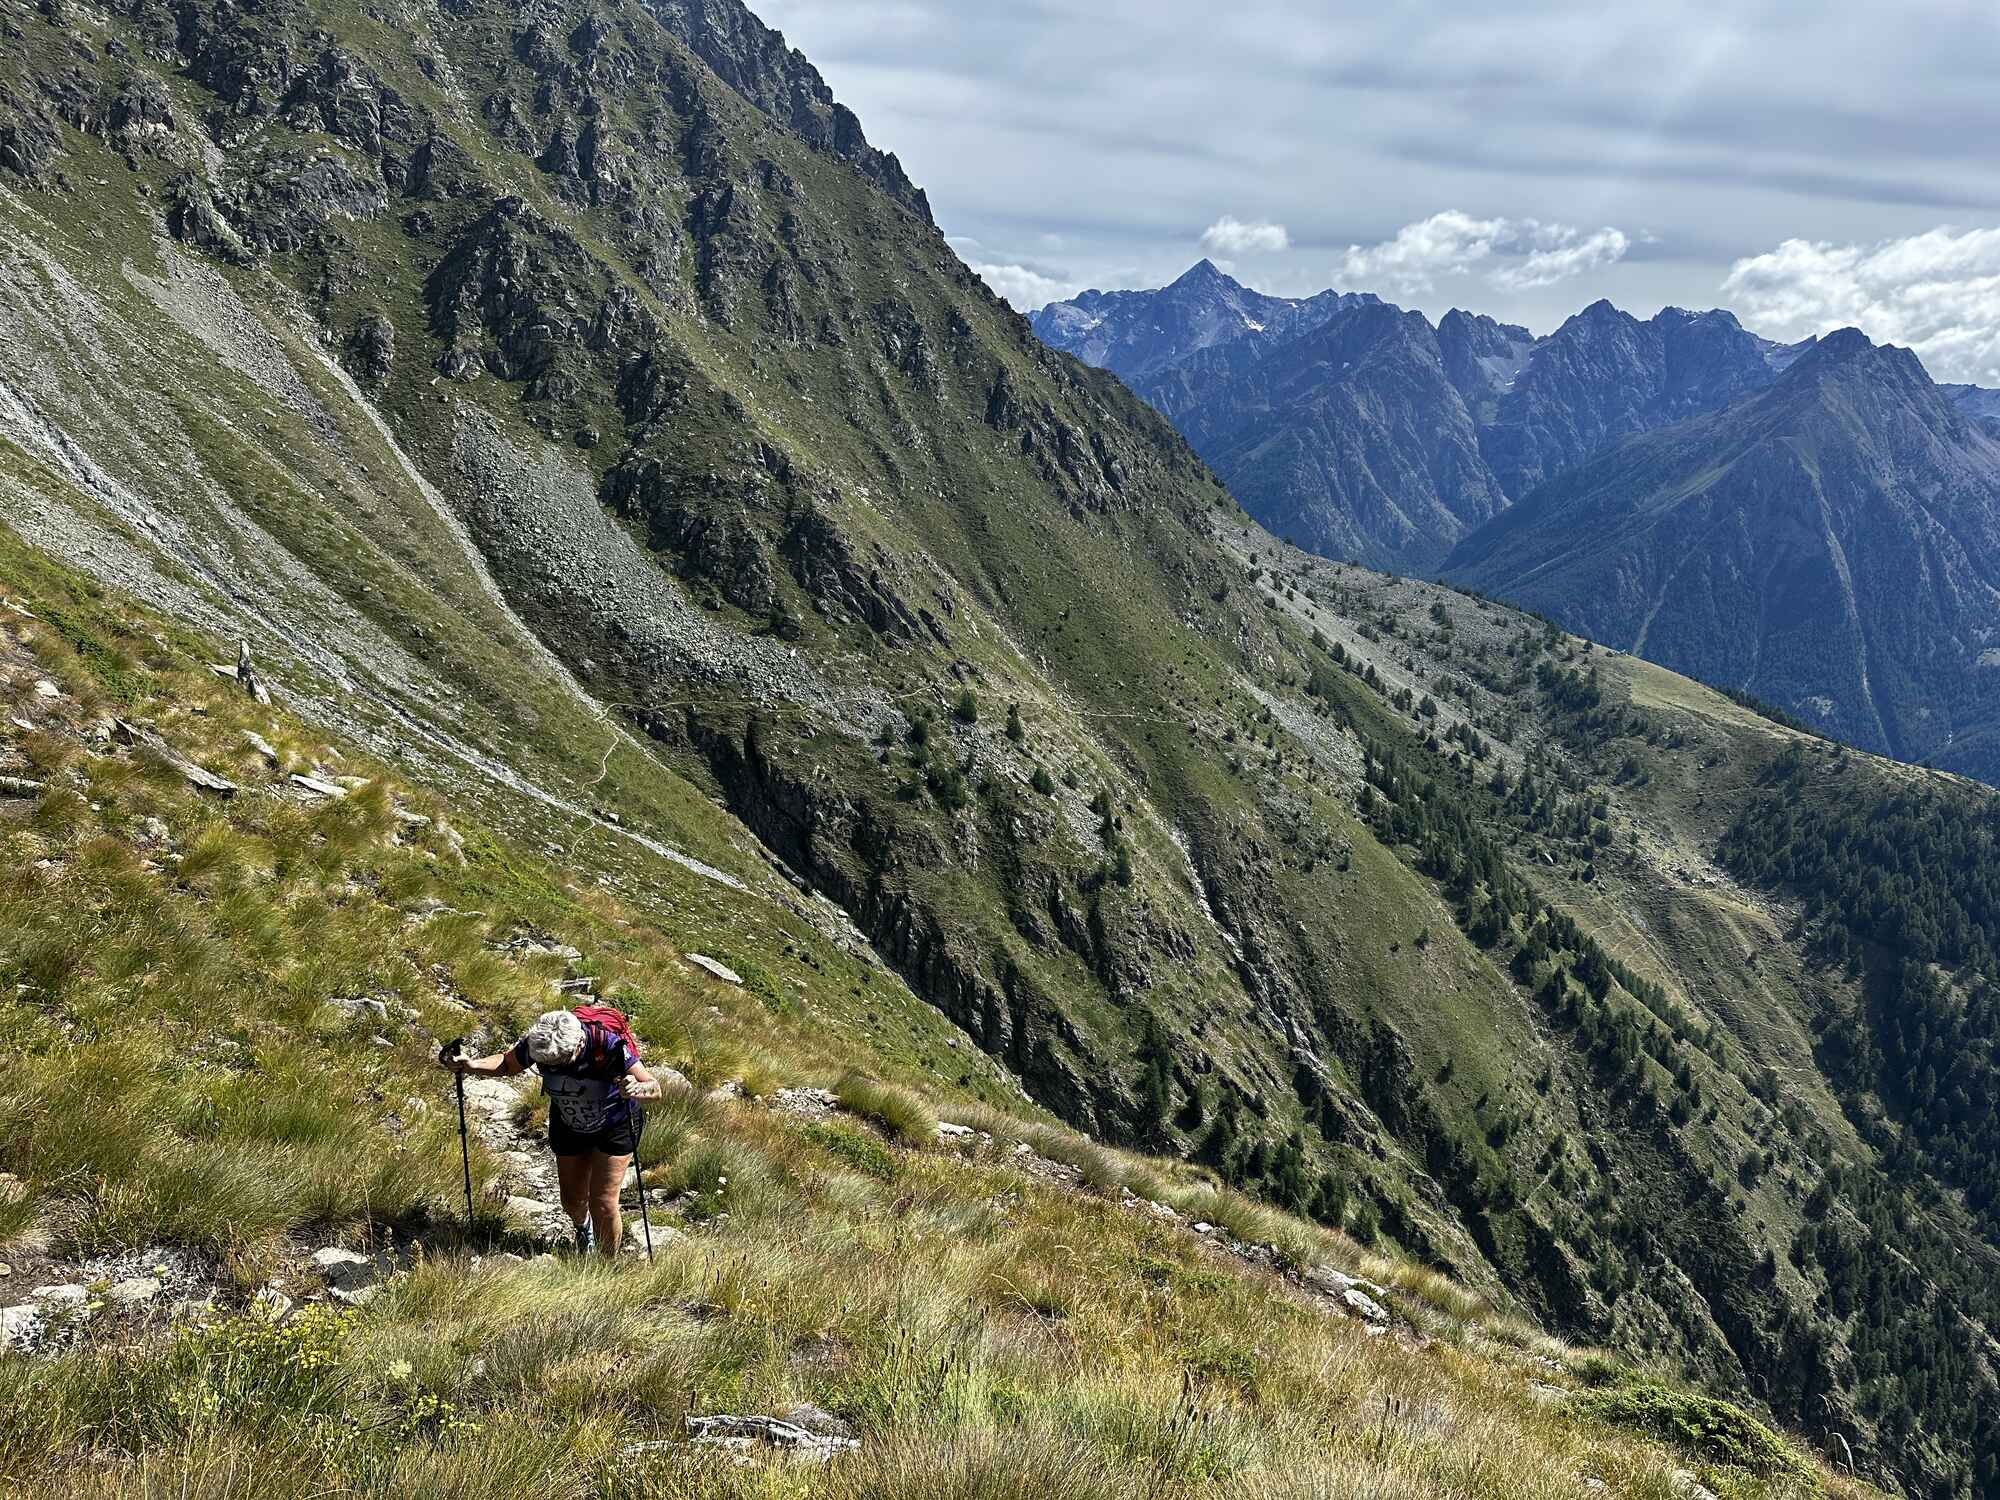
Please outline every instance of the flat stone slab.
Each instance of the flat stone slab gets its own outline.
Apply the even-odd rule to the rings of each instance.
[[[688,963],[706,972],[716,979],[732,985],[741,986],[744,982],[740,974],[716,960],[700,953],[689,953],[684,956]]]

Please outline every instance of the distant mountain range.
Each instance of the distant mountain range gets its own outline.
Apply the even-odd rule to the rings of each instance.
[[[1245,289],[1206,260],[1160,291],[1086,294],[1031,315],[1044,341],[1114,371],[1172,421],[1265,527],[1325,555],[1405,574],[1443,576],[1541,611],[1606,643],[1771,702],[1858,746],[1999,780],[2000,607],[2000,390],[1934,384],[1911,352],[1873,344],[1855,330],[1786,345],[1756,336],[1727,311],[1667,309],[1644,321],[1599,300],[1546,336],[1457,309],[1436,323],[1363,293],[1283,300]]]
[[[1156,291],[1087,291],[1068,302],[1053,303],[1029,318],[1043,341],[1133,383],[1211,348],[1240,341],[1263,345],[1280,342],[1350,308],[1379,303],[1374,294],[1345,294],[1328,290],[1306,300],[1270,296],[1245,287],[1204,259],[1170,286]]]
[[[1993,778],[2000,769],[2000,445],[1933,384],[1914,355],[1846,330],[1821,340],[1772,384],[1739,402],[1617,445],[1541,487],[1456,548],[1444,566],[1454,580],[1555,615],[1595,638],[1723,685],[1745,687],[1838,737],[1912,761],[1930,758]]]

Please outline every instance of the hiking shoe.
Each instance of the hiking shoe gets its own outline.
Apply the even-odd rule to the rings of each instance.
[[[580,1256],[589,1254],[594,1247],[594,1232],[591,1222],[587,1220],[575,1226],[574,1235],[574,1251]]]

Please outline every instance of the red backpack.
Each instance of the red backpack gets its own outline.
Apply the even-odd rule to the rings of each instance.
[[[610,1005],[587,1004],[574,1007],[573,1013],[586,1027],[588,1065],[592,1072],[602,1071],[613,1037],[622,1041],[635,1061],[642,1055],[640,1045],[624,1013]]]

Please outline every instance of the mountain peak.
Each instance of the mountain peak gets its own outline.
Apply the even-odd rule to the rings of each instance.
[[[1221,270],[1208,258],[1204,257],[1191,267],[1169,286],[1169,290],[1194,289],[1206,286],[1224,286],[1237,289],[1241,285]]]
[[[1871,351],[1877,347],[1858,327],[1844,327],[1821,337],[1811,352],[1811,357],[1818,362],[1843,362]]]
[[[1891,396],[1924,413],[1941,428],[1964,422],[1964,413],[1945,391],[1936,385],[1913,350],[1889,343],[1876,343],[1858,328],[1846,327],[1820,337],[1784,370],[1775,389],[1806,392],[1836,386],[1865,390],[1871,406]]]
[[[1676,324],[1685,325],[1704,324],[1736,330],[1740,330],[1741,324],[1735,314],[1726,309],[1714,308],[1699,311],[1677,306],[1668,306],[1662,308],[1652,321],[1657,324]]]

